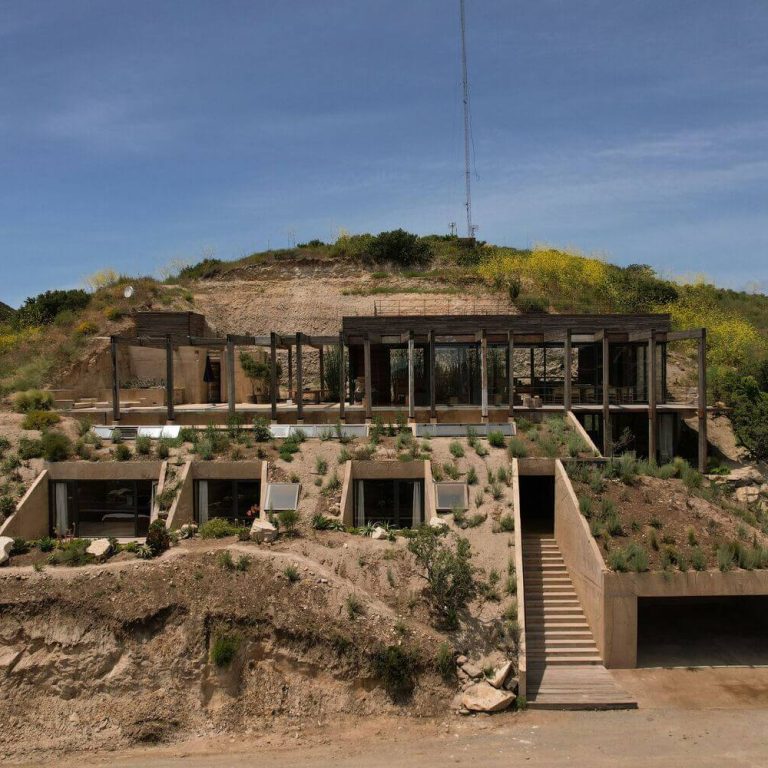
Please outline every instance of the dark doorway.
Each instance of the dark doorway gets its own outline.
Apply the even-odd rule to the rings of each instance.
[[[204,378],[207,385],[208,404],[219,404],[221,401],[221,363],[220,359],[208,356],[206,363]]]
[[[638,666],[693,666],[768,665],[768,596],[734,596],[730,597],[682,598],[638,598]]]
[[[519,477],[521,523],[524,533],[552,533],[554,529],[554,514],[555,488],[554,475],[523,475]]]

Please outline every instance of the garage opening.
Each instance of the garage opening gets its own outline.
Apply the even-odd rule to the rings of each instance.
[[[554,533],[555,480],[553,475],[520,475],[519,480],[521,519],[523,533]]]
[[[731,596],[721,597],[638,598],[638,666],[746,666],[768,664],[768,596]]]

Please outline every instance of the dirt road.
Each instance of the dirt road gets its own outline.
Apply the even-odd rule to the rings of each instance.
[[[642,710],[613,712],[533,712],[489,718],[451,719],[418,723],[396,719],[359,723],[353,730],[340,731],[331,723],[323,729],[280,740],[252,738],[192,742],[171,747],[138,750],[92,758],[55,758],[57,766],[109,766],[113,768],[225,768],[308,766],[315,768],[384,768],[401,767],[440,768],[451,765],[491,768],[517,766],[589,766],[593,768],[685,766],[751,767],[768,765],[768,710]]]

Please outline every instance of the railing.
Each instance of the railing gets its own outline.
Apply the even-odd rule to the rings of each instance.
[[[374,316],[425,315],[496,315],[515,314],[514,308],[508,301],[488,299],[467,299],[463,297],[445,297],[437,298],[374,299]]]

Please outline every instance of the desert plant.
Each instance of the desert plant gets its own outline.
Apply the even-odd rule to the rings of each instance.
[[[401,645],[390,645],[380,649],[374,654],[373,661],[374,672],[383,682],[386,690],[393,700],[400,701],[408,697],[413,691],[418,662],[416,656]]]
[[[300,574],[298,568],[294,565],[287,565],[283,571],[283,574],[288,581],[293,584],[300,580]]]
[[[15,397],[13,403],[14,410],[18,413],[26,413],[34,411],[49,411],[53,406],[54,401],[53,396],[50,392],[39,390],[28,390],[18,393]]]
[[[245,572],[250,568],[251,562],[251,557],[245,554],[241,554],[236,562],[235,567],[237,571],[241,572]]]
[[[716,551],[716,556],[719,569],[724,572],[732,569],[735,552],[733,547],[729,543],[724,543],[719,545]]]
[[[62,543],[54,550],[49,558],[49,563],[56,565],[60,565],[72,567],[77,567],[85,565],[92,560],[92,556],[87,554],[86,551],[90,543],[88,539],[73,539]]]
[[[148,455],[151,451],[151,439],[147,436],[143,435],[137,437],[135,441],[135,445],[136,453],[140,455]]]
[[[222,518],[212,518],[200,526],[199,531],[200,537],[204,539],[218,539],[238,535],[240,527],[226,519]]]
[[[231,571],[235,569],[235,564],[230,551],[228,550],[223,550],[218,553],[217,560],[219,566],[226,570]]]
[[[435,665],[442,678],[447,682],[451,682],[455,680],[456,676],[456,666],[454,657],[454,653],[449,643],[444,641],[438,647],[435,659]]]
[[[328,467],[327,461],[319,456],[315,460],[315,469],[318,474],[323,476],[327,473]]]
[[[507,448],[508,455],[510,459],[519,458],[524,458],[528,455],[528,451],[523,441],[518,438],[514,437],[509,440]]]
[[[30,410],[25,413],[21,426],[26,430],[38,430],[43,431],[60,422],[60,418],[58,414],[54,412],[46,410]]]
[[[515,526],[514,521],[514,517],[510,514],[504,514],[499,519],[499,527],[502,532],[514,532]]]
[[[364,614],[365,610],[365,606],[358,596],[354,593],[350,593],[345,600],[345,605],[348,616],[350,620],[354,620],[359,616]]]
[[[458,440],[453,440],[449,445],[449,450],[451,454],[454,458],[461,458],[465,456],[464,450],[461,444]]]
[[[220,633],[215,636],[210,649],[210,659],[217,667],[225,667],[230,665],[235,658],[239,649],[241,643],[241,639],[239,635],[232,633]]]
[[[30,459],[43,457],[43,447],[42,440],[38,439],[32,439],[25,437],[19,439],[18,450],[18,456],[20,459],[25,461]]]
[[[69,438],[62,433],[51,431],[43,434],[41,440],[43,457],[50,462],[64,461],[71,456],[73,451],[73,447]]]
[[[611,569],[618,572],[626,572],[628,569],[625,552],[620,549],[614,549],[609,552],[608,557],[608,564]]]
[[[473,485],[477,484],[478,480],[477,472],[474,467],[470,467],[466,474],[466,481],[468,485]]]
[[[591,497],[585,496],[579,496],[578,500],[579,502],[579,507],[581,514],[587,519],[591,519],[593,512],[593,505]]]
[[[171,543],[171,538],[169,533],[163,520],[157,519],[150,524],[146,539],[146,545],[151,551],[154,557],[161,554],[169,548]]]
[[[130,460],[132,454],[130,449],[127,445],[123,443],[118,443],[114,448],[113,452],[114,458],[118,461],[125,461]]]
[[[323,489],[322,493],[327,496],[331,495],[335,493],[341,489],[342,485],[341,481],[336,472],[334,471],[327,481]]]
[[[497,448],[502,448],[506,447],[506,440],[503,433],[499,430],[493,430],[488,432],[487,438],[488,442],[492,447]]]
[[[503,498],[504,494],[503,486],[496,481],[494,481],[491,485],[490,489],[491,495],[494,501],[498,501]]]
[[[707,566],[707,561],[703,551],[700,548],[696,547],[691,552],[690,558],[692,567],[697,571],[705,571]]]
[[[297,510],[293,509],[289,509],[285,510],[278,511],[278,518],[281,528],[285,530],[287,536],[292,536],[295,534],[295,530],[299,520],[299,514]]]

